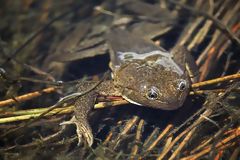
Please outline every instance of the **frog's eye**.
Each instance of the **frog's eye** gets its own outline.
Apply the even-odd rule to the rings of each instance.
[[[158,90],[156,87],[152,87],[147,93],[146,95],[148,99],[152,100],[156,100],[157,99],[159,95]]]
[[[184,91],[186,89],[187,85],[187,84],[186,80],[180,80],[178,83],[177,89],[180,91]]]

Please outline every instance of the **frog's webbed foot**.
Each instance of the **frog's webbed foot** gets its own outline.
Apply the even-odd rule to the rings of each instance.
[[[76,130],[78,138],[78,144],[79,146],[83,138],[85,139],[89,147],[90,146],[93,144],[93,136],[91,128],[88,123],[87,121],[88,120],[84,118],[78,119],[74,116],[70,119],[72,120],[66,121],[60,124],[61,125],[67,125],[72,124],[76,125]]]
[[[84,139],[87,143],[89,147],[90,146],[93,144],[94,139],[91,127],[90,126],[88,120],[88,115],[89,113],[92,109],[95,103],[95,102],[97,95],[96,93],[92,91],[77,98],[74,105],[74,116],[68,121],[61,123],[61,125],[65,125],[74,124],[76,127],[76,131],[78,138],[78,146]],[[85,86],[87,88],[90,86],[86,85],[80,85],[82,86],[78,87],[78,90],[82,89],[80,87],[83,87],[82,91],[83,90]]]

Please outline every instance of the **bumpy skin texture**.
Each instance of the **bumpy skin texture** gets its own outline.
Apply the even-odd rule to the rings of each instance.
[[[150,65],[146,65],[144,61],[136,61],[133,63],[126,63],[124,68],[121,68],[115,72],[114,78],[114,82],[117,86],[121,86],[123,90],[122,95],[124,98],[130,102],[145,106],[162,109],[167,110],[171,110],[176,109],[182,105],[189,91],[189,78],[184,74],[180,76],[178,74],[164,70],[164,68]],[[147,97],[149,91],[150,93],[151,88],[155,89],[158,95],[158,97],[152,100]],[[183,91],[178,90],[178,85],[181,80],[185,80],[187,82],[186,87]]]
[[[80,142],[83,136],[90,147],[93,142],[93,136],[92,131],[87,119],[89,113],[92,109],[94,105],[96,97],[99,95],[108,95],[121,96],[131,103],[144,106],[168,110],[172,110],[181,107],[188,94],[191,83],[187,68],[191,68],[191,66],[196,64],[192,62],[188,63],[187,52],[184,48],[178,47],[169,52],[168,52],[149,41],[142,39],[122,30],[114,30],[107,37],[111,50],[110,55],[111,59],[110,66],[112,70],[112,80],[104,81],[92,91],[76,100],[75,107],[75,116],[69,121],[64,124],[75,124],[77,127],[77,133]],[[78,85],[79,92],[83,92],[94,85],[96,84],[92,82],[85,82],[87,83]]]
[[[119,92],[119,88],[114,86],[113,80],[107,80],[103,82],[96,86],[97,82],[88,81],[84,82],[80,82],[77,86],[78,90],[79,93],[83,93],[90,88],[94,88],[93,90],[84,95],[79,97],[75,102],[74,106],[75,106],[74,115],[71,120],[62,123],[62,125],[65,125],[72,124],[76,125],[76,130],[78,138],[78,144],[80,144],[84,138],[85,142],[86,141],[88,146],[91,146],[93,143],[93,133],[88,121],[88,114],[90,113],[94,106],[97,96],[100,95],[108,96],[112,95],[117,96],[121,96],[121,93]]]
[[[155,46],[152,42],[144,40],[129,33],[123,30],[116,30],[111,32],[108,37],[110,45],[112,49],[111,56],[114,84],[123,90],[121,93],[123,97],[130,102],[140,105],[156,108],[167,110],[172,110],[181,107],[185,99],[189,92],[189,88],[191,83],[186,67],[185,67],[187,51],[180,47],[175,48],[173,51],[169,52],[159,47]],[[149,98],[148,96],[151,92],[156,93],[158,97]],[[183,88],[180,89],[181,84]]]

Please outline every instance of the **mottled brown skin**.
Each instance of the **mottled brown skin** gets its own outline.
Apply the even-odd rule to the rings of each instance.
[[[152,67],[146,66],[140,67],[147,62],[139,60],[134,62],[126,63],[125,66],[118,70],[114,74],[114,84],[120,88],[122,88],[122,93],[120,94],[125,96],[129,99],[144,106],[162,109],[167,110],[171,110],[179,108],[183,103],[185,98],[188,94],[189,90],[189,83],[185,90],[181,91],[177,90],[178,79],[187,79],[189,82],[189,77],[185,75],[179,76],[176,73],[167,71],[162,67]],[[159,96],[154,100],[150,100],[146,97],[150,87],[155,86],[159,91]]]
[[[89,113],[93,108],[96,99],[98,95],[112,96],[110,95],[121,96],[132,103],[149,107],[167,110],[172,110],[181,107],[187,96],[188,95],[191,83],[190,77],[187,68],[195,68],[190,66],[195,63],[187,62],[192,59],[187,58],[187,51],[182,47],[178,47],[172,50],[171,56],[168,56],[168,52],[150,42],[135,36],[125,31],[119,30],[111,32],[107,38],[109,42],[111,50],[110,55],[111,59],[110,66],[112,70],[112,80],[108,80],[101,83],[93,90],[77,99],[75,103],[75,116],[69,121],[63,124],[75,124],[77,127],[77,134],[80,142],[83,136],[90,147],[93,142],[93,136],[92,131],[87,119]],[[87,82],[84,84],[82,83],[77,86],[79,92],[83,92],[97,83],[95,82]],[[124,54],[130,52],[135,52],[129,57],[123,58],[116,53],[120,52]],[[165,58],[166,60],[170,59],[167,63],[157,61]],[[151,51],[156,51],[160,51],[158,55],[151,54]],[[179,89],[180,84],[184,84],[184,88]],[[130,57],[135,55],[135,59]],[[171,70],[172,68],[176,70]],[[167,59],[165,56],[166,53]]]
[[[108,38],[111,48],[111,68],[113,72],[114,85],[121,89],[121,95],[128,100],[133,103],[149,107],[167,110],[172,110],[181,107],[185,100],[185,99],[189,92],[191,82],[189,73],[194,76],[197,69],[194,61],[188,51],[183,46],[179,46],[173,49],[171,53],[157,46],[150,41],[142,39],[123,30],[115,30],[109,34]],[[153,86],[158,93],[158,97],[153,100],[147,97],[149,91]],[[178,86],[181,81],[185,81],[185,87],[183,90],[179,90]],[[167,60],[166,64],[158,63],[158,60]],[[159,51],[159,54],[150,55],[152,51]],[[169,63],[172,67],[168,68]],[[178,70],[174,66],[177,65]]]
[[[79,83],[76,87],[78,88],[78,92],[82,93],[91,88],[95,86],[97,87],[93,89],[93,90],[84,95],[79,97],[75,102],[74,106],[75,106],[74,112],[75,114],[70,121],[63,122],[62,125],[71,124],[75,124],[76,126],[76,130],[78,138],[78,144],[80,144],[83,138],[84,138],[90,147],[93,143],[93,137],[92,130],[89,124],[88,119],[88,114],[90,113],[93,108],[96,101],[97,96],[101,95],[106,96],[110,96],[112,95],[117,96],[121,96],[121,95],[117,87],[114,86],[113,80],[106,80],[96,86],[97,82],[90,82],[92,81],[83,82]]]

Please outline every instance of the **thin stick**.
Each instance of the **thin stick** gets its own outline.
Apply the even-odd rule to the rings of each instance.
[[[228,159],[231,160],[237,160],[240,154],[240,146],[238,146],[233,152],[230,158]]]
[[[162,160],[171,149],[177,141],[178,141],[185,135],[190,131],[190,128],[189,128],[185,130],[172,141],[168,147],[164,150],[163,151],[158,157],[157,160]]]
[[[72,100],[76,98],[80,97],[90,92],[96,88],[100,83],[102,83],[103,79],[104,81],[106,77],[109,72],[108,70],[104,75],[102,79],[97,82],[91,87],[83,92],[80,93],[78,92],[72,94],[64,97],[60,99],[57,103],[52,106],[48,108],[48,110],[42,113],[37,117],[29,121],[23,125],[16,128],[10,130],[1,135],[0,136],[0,137],[4,137],[9,134],[17,131],[23,128],[25,128],[34,122],[35,122],[43,117],[51,111],[57,108],[65,103],[70,100]]]
[[[143,158],[147,156],[147,152],[148,154],[152,149],[153,151],[154,146],[155,148],[156,146],[163,138],[164,137],[166,136],[173,127],[173,126],[174,125],[171,124],[167,125],[167,126],[158,136],[155,141],[154,140],[152,144],[150,144],[150,146],[146,149],[146,153],[139,159],[145,159]],[[154,129],[153,133],[156,132]],[[152,133],[151,135],[153,135]]]
[[[27,120],[38,117],[43,113],[49,109],[47,108],[40,111],[42,112],[39,113],[33,113],[26,115],[16,116],[4,118],[0,118],[0,124],[5,123],[20,121]],[[73,112],[74,106],[68,106],[70,107],[62,108],[56,108],[53,110],[49,112],[45,115],[44,116],[44,117],[48,117],[54,115],[65,114]]]
[[[195,14],[197,14],[202,16],[214,22],[212,23],[220,30],[230,39],[231,39],[231,41],[236,43],[238,46],[239,48],[240,46],[240,40],[233,34],[229,28],[222,23],[222,22],[211,15],[210,15],[206,12],[205,11],[197,10],[196,9],[191,7],[191,6],[186,5],[174,0],[170,0],[170,2],[180,6],[181,7],[190,11]],[[236,5],[238,5],[237,3]]]
[[[236,138],[240,136],[240,127],[236,130],[237,131],[226,138],[216,144],[218,145],[214,146],[217,148],[221,148],[225,146],[225,145],[229,145],[227,143]],[[204,155],[208,153],[212,150],[212,145],[208,145],[205,149],[198,153],[194,155],[186,157],[185,157],[181,160],[196,159],[197,159]]]
[[[232,80],[240,79],[240,73],[236,73],[236,74],[226,76],[214,79],[201,82],[192,84],[192,88],[197,88],[205,86],[219,83]]]
[[[151,151],[160,141],[160,139],[161,141],[163,137],[168,133],[169,133],[169,132],[173,127],[172,123],[171,125],[170,123],[161,133],[160,135],[159,133],[159,135],[155,141],[147,148],[147,151]]]
[[[137,154],[139,148],[138,143],[140,142],[141,138],[142,134],[141,136],[143,125],[144,127],[144,121],[142,118],[139,123],[137,128],[135,142],[137,143],[133,146],[131,154],[131,159],[134,160],[136,158],[136,154]]]
[[[137,116],[133,116],[133,118],[129,120],[123,129],[121,133],[120,132],[115,141],[115,146],[114,144],[113,150],[115,150],[119,144],[120,142],[121,137],[127,134],[133,126],[134,125],[136,124],[139,119],[139,117]]]
[[[7,112],[5,116],[4,114],[5,118],[0,118],[0,124],[14,122],[26,120],[33,118],[38,117],[38,115],[42,114],[48,111],[50,112],[48,114],[44,115],[44,117],[48,117],[54,114],[58,115],[72,113],[73,111],[73,106],[69,106],[62,108],[60,105],[59,108],[56,108],[51,111],[49,111],[49,108],[39,108],[35,109],[23,110],[12,112]],[[100,102],[102,103],[95,104],[94,108],[97,109],[103,108],[111,106],[116,106],[124,104],[127,104],[128,102],[124,100],[119,100],[121,101],[114,101],[110,103],[108,102]],[[6,117],[8,114],[9,116],[10,117]],[[67,109],[66,110],[66,111],[63,110]]]
[[[35,98],[44,94],[45,93],[51,93],[56,91],[56,88],[52,87],[48,87],[50,88],[43,89],[42,91],[37,91],[29,93],[16,97],[15,96],[15,101],[14,99],[10,99],[2,101],[0,101],[0,107],[8,105],[14,104],[18,102],[22,102]]]
[[[133,116],[133,118],[129,120],[122,131],[119,136],[121,136],[127,134],[133,125],[138,121],[139,117],[137,116]],[[119,139],[118,137],[117,139]]]
[[[211,92],[220,93],[222,93],[226,91],[226,89],[212,89],[210,90],[202,90],[192,91],[188,94],[191,95],[200,95]],[[234,92],[240,92],[240,89],[236,88],[237,89],[233,89]]]
[[[149,145],[150,142],[153,141],[154,137],[158,135],[157,134],[159,130],[159,128],[154,128],[154,130],[152,132],[145,141],[143,145],[144,148],[148,147],[146,146]]]
[[[220,160],[223,154],[223,150],[219,150],[221,151],[218,151],[217,155],[214,157],[214,160]]]
[[[162,160],[173,147],[177,142],[191,130],[193,129],[204,120],[202,117],[198,117],[200,118],[197,120],[190,126],[185,130],[178,135],[169,145],[170,146],[166,146],[168,147],[164,149],[162,153],[160,153],[160,154],[157,158],[157,160]],[[203,114],[207,116],[211,113],[211,110],[206,110]]]
[[[106,145],[111,139],[113,135],[113,132],[109,132],[108,136],[106,138],[103,143],[103,145]]]
[[[179,145],[177,149],[174,151],[169,159],[169,160],[173,160],[176,159],[176,158],[179,154],[183,148],[187,143],[192,136],[196,129],[195,127],[194,129],[190,131],[184,139]]]

